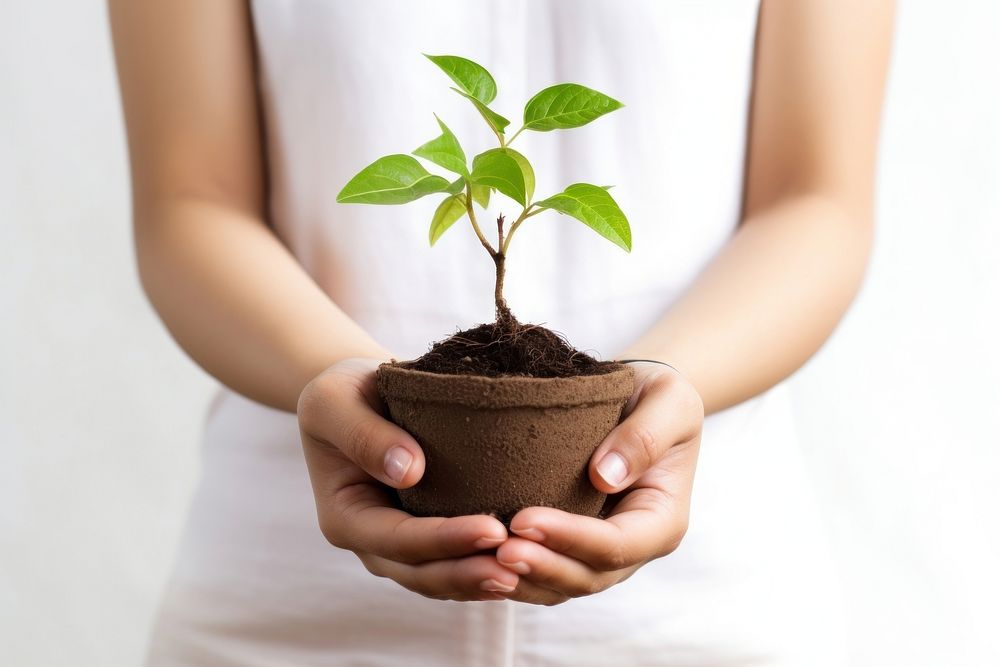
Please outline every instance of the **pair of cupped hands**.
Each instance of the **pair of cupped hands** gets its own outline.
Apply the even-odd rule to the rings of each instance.
[[[547,507],[529,507],[518,512],[510,521],[510,532],[493,516],[416,517],[396,508],[390,487],[409,488],[419,482],[426,464],[420,446],[407,432],[387,420],[385,408],[375,388],[376,359],[348,359],[331,366],[305,386],[298,403],[298,418],[322,533],[333,546],[353,551],[371,574],[391,579],[410,590],[433,599],[466,601],[506,599],[551,606],[573,598],[595,594],[625,580],[645,564],[676,550],[687,529],[691,492],[704,414],[701,398],[691,385],[671,367],[652,363],[635,363],[635,392],[625,407],[625,418],[597,448],[588,466],[592,485],[618,499],[604,520],[582,516]]]

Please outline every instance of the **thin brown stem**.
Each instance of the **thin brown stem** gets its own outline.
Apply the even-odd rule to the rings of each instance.
[[[505,273],[505,257],[503,253],[496,253],[493,257],[496,269],[495,295],[495,302],[496,318],[498,322],[506,321],[512,318],[512,314],[509,309],[503,296],[503,289]]]
[[[512,316],[503,296],[503,287],[505,275],[505,261],[506,257],[502,249],[504,246],[504,217],[501,213],[497,218],[498,242],[498,248],[502,248],[492,256],[496,267],[495,298],[495,305],[497,321],[505,321],[511,318]]]
[[[505,256],[502,249],[504,244],[503,229],[503,215],[499,216],[497,221],[498,231],[498,249],[494,249],[486,239],[475,217],[471,192],[471,185],[467,183],[466,188],[466,203],[468,216],[478,238],[493,260],[496,268],[495,297],[496,319],[505,322],[512,320],[512,315],[503,297],[503,287],[505,272]]]

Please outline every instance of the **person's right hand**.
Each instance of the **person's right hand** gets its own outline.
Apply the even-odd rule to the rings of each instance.
[[[297,411],[304,451],[315,497],[321,531],[332,545],[353,551],[372,574],[391,579],[410,590],[431,598],[465,601],[476,600],[500,600],[518,585],[519,575],[500,565],[493,554],[478,553],[499,547],[508,536],[504,525],[492,516],[480,515],[445,518],[418,518],[396,508],[390,490],[383,485],[408,489],[422,477],[425,463],[420,445],[405,431],[383,417],[385,409],[375,387],[375,371],[380,361],[372,359],[351,359],[334,364],[311,381],[300,394]]]

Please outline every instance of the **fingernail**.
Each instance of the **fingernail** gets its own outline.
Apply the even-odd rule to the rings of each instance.
[[[608,452],[597,465],[597,470],[601,477],[611,486],[617,486],[628,477],[628,472],[625,460],[618,454],[614,452]]]
[[[384,461],[384,467],[386,475],[393,481],[397,483],[401,482],[412,463],[413,457],[407,449],[401,446],[396,446],[389,450],[386,455]]]
[[[504,596],[496,593],[490,593],[484,592],[481,598],[481,601],[503,601],[509,599]]]
[[[511,530],[519,536],[537,542],[544,542],[545,536],[543,532],[537,528],[533,527],[521,529],[513,529]]]
[[[517,587],[505,584],[495,579],[488,579],[481,582],[480,587],[482,590],[490,592],[507,593],[512,592]]]
[[[479,549],[488,549],[497,547],[507,540],[506,538],[502,538],[480,537],[473,544],[474,548]]]
[[[526,575],[530,573],[530,567],[526,562],[521,561],[510,563],[502,561],[498,561],[502,565],[521,575]]]

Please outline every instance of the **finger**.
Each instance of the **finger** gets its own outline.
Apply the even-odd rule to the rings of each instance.
[[[516,574],[499,565],[493,556],[482,555],[456,559],[438,560],[414,565],[402,563],[371,554],[359,556],[367,569],[377,576],[390,578],[410,590],[430,598],[465,601],[491,599],[503,599],[503,595],[516,590],[519,578]]]
[[[539,543],[554,551],[576,559],[599,571],[613,571],[635,566],[672,552],[678,546],[687,528],[687,505],[674,504],[660,491],[653,489],[636,489],[623,498],[608,519],[598,519],[569,513],[552,508],[534,507],[522,510],[511,520],[511,529],[516,535]]]
[[[375,362],[359,360],[355,363],[341,363],[332,367],[312,381],[303,391],[298,404],[298,415],[305,445],[321,449],[325,447],[336,448],[370,475],[387,485],[397,488],[407,488],[414,485],[423,475],[425,461],[420,445],[407,432],[383,417],[384,408],[375,386]]]
[[[463,556],[499,546],[508,536],[504,525],[496,518],[486,515],[472,515],[447,518],[439,517],[415,517],[392,506],[392,501],[387,490],[374,484],[354,484],[341,489],[322,501],[326,506],[319,510],[322,532],[332,544],[342,548],[370,553],[392,560],[411,564]]]
[[[522,577],[513,592],[500,594],[506,599],[531,604],[549,606],[554,606],[566,602],[573,597],[547,588],[526,580]]]
[[[638,389],[632,401],[634,406],[624,420],[612,430],[591,457],[590,478],[596,488],[606,493],[613,493],[626,488],[668,452],[676,444],[689,442],[699,436],[703,415],[703,406],[697,392],[676,372],[663,371],[645,381]]]
[[[581,561],[553,551],[546,547],[530,540],[515,537],[508,540],[498,548],[496,555],[498,562],[520,576],[520,586],[529,583],[556,593],[573,598],[587,596],[602,591],[625,578],[624,571],[606,572],[595,570]]]

